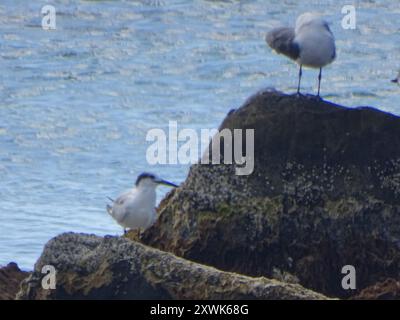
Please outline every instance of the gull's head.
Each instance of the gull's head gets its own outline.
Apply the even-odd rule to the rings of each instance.
[[[144,172],[140,174],[137,178],[135,185],[139,188],[155,188],[159,185],[165,185],[173,187],[177,187],[179,186],[175,184],[160,178],[153,174]]]
[[[306,12],[299,16],[296,21],[295,32],[297,33],[299,32],[301,28],[308,26],[308,27],[323,28],[330,30],[329,29],[328,23],[324,20],[320,14],[313,12]]]

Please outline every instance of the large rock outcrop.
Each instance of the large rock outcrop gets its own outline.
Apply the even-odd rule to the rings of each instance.
[[[345,297],[356,294],[360,290],[389,277],[399,279],[400,255],[400,118],[369,107],[348,108],[306,96],[291,96],[273,91],[264,91],[253,96],[240,108],[229,113],[219,129],[255,129],[255,161],[254,172],[247,176],[235,175],[235,165],[193,165],[184,184],[169,194],[159,207],[160,216],[156,224],[142,235],[141,242],[186,258],[214,266],[221,269],[256,276],[270,277],[287,272],[297,277],[303,286],[330,295]],[[341,270],[344,265],[353,265],[356,270],[358,290],[344,290],[341,285],[342,277]]]
[[[253,278],[237,274],[220,271],[214,268],[191,262],[175,256],[127,239],[118,237],[100,237],[91,235],[67,233],[56,237],[47,243],[41,256],[35,265],[35,270],[22,284],[22,288],[18,295],[18,299],[326,299],[324,296],[306,289],[296,284],[290,284],[264,278]],[[41,272],[42,266],[51,265],[56,269],[56,285],[54,290],[43,289],[41,285],[44,276]]]

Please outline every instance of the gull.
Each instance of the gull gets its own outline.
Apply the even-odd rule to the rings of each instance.
[[[108,198],[113,204],[106,207],[107,211],[124,229],[124,234],[126,234],[126,229],[138,230],[138,236],[140,236],[140,229],[146,229],[154,223],[157,217],[155,208],[156,202],[156,187],[161,184],[173,187],[178,187],[177,185],[162,179],[151,173],[144,172],[139,175],[136,180],[135,187],[122,194],[115,200]]]
[[[270,31],[266,36],[266,41],[269,46],[279,54],[282,54],[299,63],[299,74],[297,94],[300,95],[300,85],[302,74],[302,66],[314,68],[319,68],[318,85],[318,92],[317,96],[320,97],[320,87],[322,75],[322,68],[332,62],[336,58],[335,40],[327,22],[321,18],[318,14],[308,12],[299,16],[296,21],[295,28],[285,27],[276,28]]]

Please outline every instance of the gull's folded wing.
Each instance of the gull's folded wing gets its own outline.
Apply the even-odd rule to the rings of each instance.
[[[294,60],[298,59],[300,51],[299,46],[294,42],[295,34],[294,28],[282,27],[280,28],[276,28],[267,33],[266,37],[266,41],[269,46],[278,53],[285,55]]]

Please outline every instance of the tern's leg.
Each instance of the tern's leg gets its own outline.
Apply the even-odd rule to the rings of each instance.
[[[322,74],[322,68],[320,68],[320,70],[318,78],[318,92],[317,96],[320,97],[320,89]]]
[[[137,235],[138,239],[140,239],[140,228],[138,228]]]
[[[124,235],[128,234],[127,233],[127,229],[125,228],[122,230],[124,231]]]
[[[300,64],[299,72],[298,85],[297,94],[300,95],[300,86],[302,74],[302,65]]]

